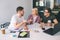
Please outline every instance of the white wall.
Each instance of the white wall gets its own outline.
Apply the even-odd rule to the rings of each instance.
[[[53,9],[54,7],[54,0],[50,0],[50,8]]]
[[[23,6],[25,9],[25,17],[26,19],[31,12],[32,6],[32,0],[0,0],[0,24],[10,21],[11,16],[16,13],[16,8],[19,6]]]

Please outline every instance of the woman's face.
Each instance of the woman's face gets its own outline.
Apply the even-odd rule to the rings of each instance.
[[[36,15],[36,10],[33,9],[32,12],[33,15]]]

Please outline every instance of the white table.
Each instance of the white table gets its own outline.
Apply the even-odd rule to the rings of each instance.
[[[8,29],[6,30],[6,34],[5,35],[1,34],[1,31],[0,31],[0,40],[60,40],[60,32],[53,36],[49,35],[43,32],[43,30],[40,29],[40,27],[38,27],[38,24],[34,24],[34,25],[29,25],[29,27],[31,29],[31,31],[30,31],[30,38],[17,38],[17,36],[16,37],[11,36],[14,34],[18,35],[19,32],[16,33],[9,33]],[[34,30],[39,30],[39,32],[36,32]],[[35,26],[37,26],[35,27]],[[32,29],[34,29],[32,30]],[[36,27],[37,27],[37,28]],[[36,29],[35,28],[36,28]]]

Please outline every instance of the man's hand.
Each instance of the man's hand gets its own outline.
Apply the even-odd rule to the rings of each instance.
[[[28,30],[27,23],[26,25],[27,21],[25,20],[23,20],[24,26],[24,30]]]

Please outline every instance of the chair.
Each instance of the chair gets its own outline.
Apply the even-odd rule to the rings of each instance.
[[[1,24],[1,29],[3,25],[3,28],[8,28],[8,27],[10,23],[11,22],[8,22]]]
[[[56,17],[59,23],[60,21],[60,10]]]

